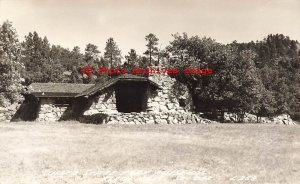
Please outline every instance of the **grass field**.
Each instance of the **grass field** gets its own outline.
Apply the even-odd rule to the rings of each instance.
[[[138,184],[143,183],[155,184],[166,183],[256,183],[274,183],[293,184],[300,183],[300,126],[287,126],[256,124],[207,124],[185,125],[100,125],[82,124],[75,122],[43,123],[0,123],[0,184],[15,183],[84,183],[88,184],[99,183],[134,183]]]

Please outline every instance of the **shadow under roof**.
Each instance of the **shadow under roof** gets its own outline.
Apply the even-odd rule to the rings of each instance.
[[[113,78],[103,83],[98,83],[94,86],[88,89],[77,95],[76,96],[76,97],[85,96],[89,96],[93,95],[97,93],[101,93],[101,91],[105,91],[112,87],[119,82],[130,81],[143,82],[147,82],[153,87],[156,89],[160,89],[159,85],[149,79],[148,78],[136,75],[128,74],[127,73],[114,78]]]

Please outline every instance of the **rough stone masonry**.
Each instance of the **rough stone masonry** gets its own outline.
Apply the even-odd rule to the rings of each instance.
[[[198,113],[193,113],[193,106],[191,97],[186,86],[178,82],[167,74],[154,74],[149,76],[150,79],[158,84],[162,88],[157,91],[157,93],[149,97],[147,103],[147,111],[139,113],[134,112],[130,113],[121,113],[117,111],[115,93],[104,94],[95,99],[89,109],[84,112],[83,117],[80,118],[80,121],[90,123],[124,124],[178,124],[201,123],[215,123],[214,121],[208,120],[200,117]],[[54,102],[50,99],[40,101],[40,108],[37,121],[46,121],[48,122],[61,120],[60,119],[67,109],[67,107],[56,106]],[[0,107],[0,121],[9,121],[13,116],[19,107],[19,104],[12,104],[6,108]],[[274,118],[260,118],[260,123],[285,124],[295,124],[288,115],[281,115]],[[245,118],[246,123],[256,122],[256,116],[248,114]],[[225,119],[230,122],[235,122],[234,115],[227,113]],[[185,105],[180,105],[179,100],[182,99],[185,101]]]

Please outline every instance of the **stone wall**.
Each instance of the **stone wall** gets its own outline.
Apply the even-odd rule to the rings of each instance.
[[[246,113],[243,121],[245,122],[243,123],[256,123],[273,124],[279,124],[290,125],[297,124],[296,122],[292,120],[290,116],[288,114],[284,114],[269,118],[267,117],[259,117],[257,123],[257,118],[256,116],[252,114]],[[224,116],[225,122],[237,122],[237,115],[232,113],[225,113]]]
[[[40,104],[40,109],[38,115],[37,121],[56,121],[60,120],[60,119],[65,111],[66,111],[67,107],[63,107],[57,106],[55,105],[53,100],[51,99],[41,99]]]
[[[157,90],[155,93],[150,95],[147,102],[147,112],[154,113],[162,113],[166,112],[171,113],[183,113],[192,110],[192,103],[191,97],[186,86],[178,82],[173,78],[166,74],[154,74],[148,78],[157,83],[162,89]],[[116,103],[115,92],[111,92],[113,93],[104,94],[98,97],[98,99],[94,99],[91,106],[88,110],[84,112],[84,115],[91,115],[99,113],[114,114],[118,113],[116,107]],[[188,102],[186,106],[182,108],[179,104],[179,101],[178,97],[183,99]]]
[[[93,99],[92,105],[91,105],[89,109],[85,111],[83,115],[91,115],[99,113],[110,114],[114,114],[118,113],[116,106],[116,103],[115,92],[110,92],[112,93],[108,93],[101,95],[97,98]]]
[[[186,124],[207,123],[217,123],[217,122],[205,119],[200,117],[199,115],[191,113],[148,113],[144,112],[140,113],[136,113],[132,112],[133,113],[122,113],[106,115],[107,114],[96,114],[89,116],[84,116],[78,121],[86,123],[105,124]]]
[[[0,121],[10,121],[20,106],[20,104],[15,103],[6,107],[0,107]]]
[[[193,106],[191,97],[186,86],[178,82],[173,78],[166,74],[154,74],[150,76],[149,75],[149,79],[158,84],[161,89],[150,95],[147,102],[147,112],[135,113],[137,112],[127,113],[121,113],[116,110],[116,101],[114,93],[110,94],[102,95],[97,99],[94,100],[89,110],[85,111],[84,116],[79,121],[89,123],[120,124],[180,124],[203,123],[215,123],[215,121],[212,121],[202,118],[198,115],[191,112],[193,110]],[[180,106],[179,102],[179,98],[185,100],[186,104],[185,106]]]
[[[168,112],[171,113],[177,112],[182,113],[186,112],[191,111],[193,110],[192,106],[193,108],[191,97],[186,86],[178,82],[173,78],[172,78],[167,74],[153,74],[149,76],[149,79],[153,81],[159,85],[162,89],[161,89],[157,91],[157,95],[150,96],[147,103],[148,107],[148,111],[154,113]],[[186,105],[184,106],[180,106],[179,102],[179,98],[181,98],[186,101]]]

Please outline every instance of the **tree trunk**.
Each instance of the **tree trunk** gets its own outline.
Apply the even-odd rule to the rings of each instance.
[[[221,122],[223,123],[225,120],[225,114],[223,110],[221,112]]]
[[[150,66],[152,63],[152,56],[150,55],[152,55],[151,51],[152,52],[150,47],[149,51],[150,61]]]
[[[110,58],[111,67],[115,67],[113,65],[113,57],[111,53]]]

